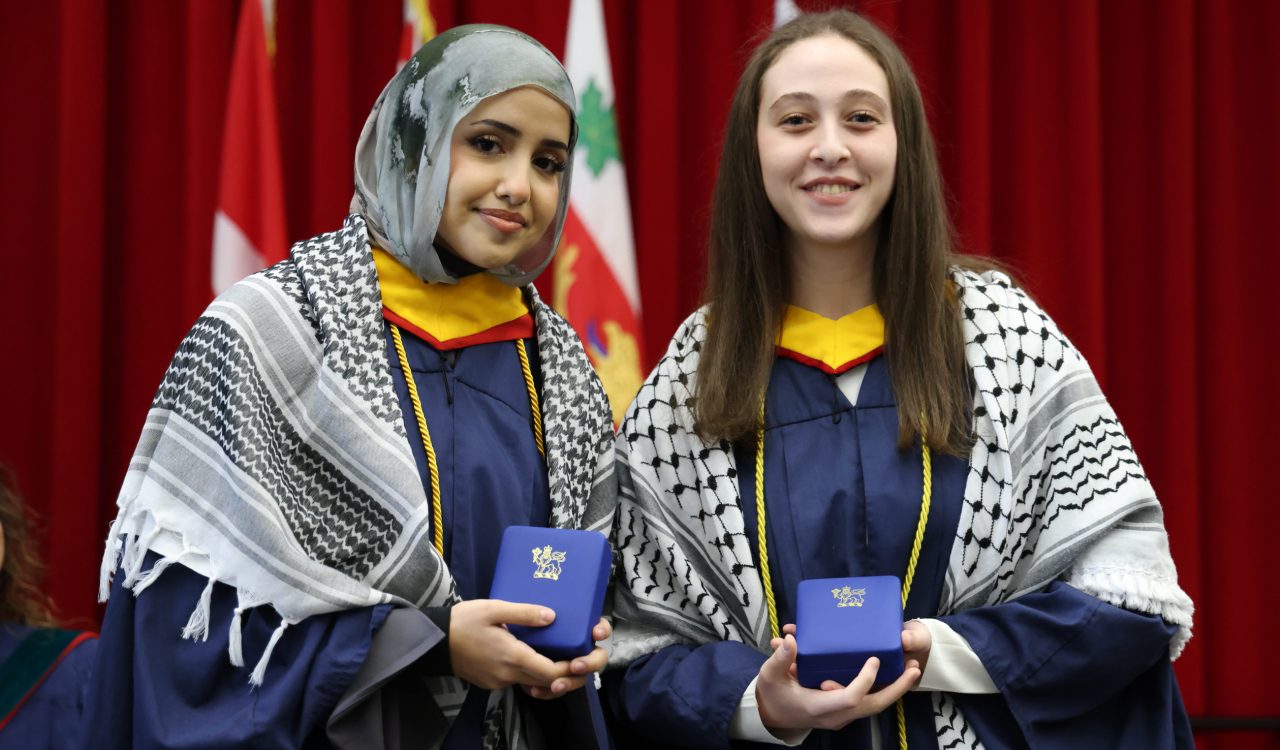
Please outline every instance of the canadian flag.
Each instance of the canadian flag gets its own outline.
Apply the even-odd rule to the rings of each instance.
[[[437,33],[435,21],[430,9],[428,0],[404,0],[404,21],[397,70],[407,62],[420,46],[434,37]]]
[[[616,127],[613,83],[601,0],[571,0],[565,61],[578,99],[578,137],[573,169],[570,205],[553,269],[553,305],[570,323],[578,333],[610,399],[615,423],[619,422],[642,383],[640,336],[640,301],[627,187]]]
[[[224,129],[212,255],[212,287],[218,294],[239,280],[288,256],[283,180],[272,67],[274,51],[274,10],[272,0],[244,0],[241,7],[233,56]]]

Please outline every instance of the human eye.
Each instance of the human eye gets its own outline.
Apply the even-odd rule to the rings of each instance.
[[[470,141],[471,146],[478,151],[484,154],[498,154],[502,152],[502,146],[498,139],[491,135],[484,134],[473,137]]]
[[[805,115],[797,113],[793,113],[785,116],[781,119],[779,124],[785,128],[800,128],[810,123],[810,118]]]
[[[848,121],[856,125],[869,127],[881,123],[881,119],[873,112],[865,110],[854,111],[849,117]]]
[[[558,174],[564,171],[566,167],[566,161],[551,155],[539,155],[534,158],[533,163],[536,169],[546,174],[551,175]]]

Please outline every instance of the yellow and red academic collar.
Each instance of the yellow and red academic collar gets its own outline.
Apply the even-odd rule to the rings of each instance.
[[[382,295],[384,318],[442,350],[458,349],[471,345],[528,338],[534,334],[534,322],[520,289],[508,286],[488,273],[477,273],[464,277],[456,284],[434,284],[423,281],[388,253],[375,246],[373,254]]]
[[[790,304],[787,308],[776,348],[777,354],[819,369],[829,374],[839,374],[873,358],[884,349],[884,321],[874,303],[837,319],[832,319]]]

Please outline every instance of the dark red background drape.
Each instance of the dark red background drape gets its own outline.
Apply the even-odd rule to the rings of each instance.
[[[1051,2],[904,0],[859,4],[902,41],[926,93],[964,249],[1006,258],[1089,358],[1136,444],[1163,503],[1182,582],[1197,602],[1196,637],[1176,667],[1192,714],[1280,715],[1280,692],[1268,687],[1280,670],[1267,604],[1277,591],[1266,556],[1280,532],[1267,470],[1278,413],[1266,388],[1280,380],[1273,287],[1280,269],[1271,236],[1280,202],[1274,179],[1280,174],[1280,3],[1153,0]],[[0,222],[7,240],[0,272],[0,329],[5,341],[0,369],[0,457],[44,522],[49,588],[65,614],[92,621],[100,551],[114,499],[154,389],[180,336],[209,301],[210,235],[237,0],[97,2],[0,3]],[[647,354],[654,359],[677,324],[698,303],[707,205],[727,104],[750,43],[770,24],[773,1],[696,2],[604,0],[636,235]],[[353,145],[369,106],[394,67],[401,22],[400,0],[279,0],[276,63],[290,236],[297,240],[339,225],[350,196]],[[431,0],[438,25],[497,21],[528,31],[558,54],[563,51],[569,0]],[[1280,747],[1274,734],[1219,738],[1220,747]]]

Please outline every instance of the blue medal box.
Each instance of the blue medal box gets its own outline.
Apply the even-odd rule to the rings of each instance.
[[[905,670],[901,636],[903,623],[900,580],[894,576],[873,576],[803,580],[798,585],[796,610],[797,674],[799,683],[806,688],[818,688],[827,679],[846,685],[852,681],[870,657],[877,657],[881,662],[874,686],[884,686],[896,680]]]
[[[546,627],[508,626],[511,633],[542,654],[554,660],[564,660],[590,653],[595,646],[591,631],[601,617],[611,566],[611,554],[607,538],[599,532],[522,526],[511,526],[504,531],[489,598],[513,602],[543,605],[555,611],[555,620]]]

